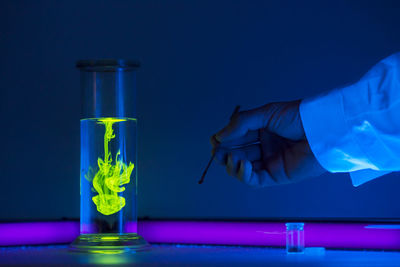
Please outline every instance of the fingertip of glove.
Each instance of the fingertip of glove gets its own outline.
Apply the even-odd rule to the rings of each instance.
[[[247,160],[241,160],[240,163],[240,165],[237,177],[240,181],[245,182],[247,181],[249,176],[250,176],[252,171],[252,167],[251,163]]]

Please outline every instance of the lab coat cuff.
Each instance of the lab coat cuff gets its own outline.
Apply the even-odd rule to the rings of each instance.
[[[321,166],[330,172],[347,172],[361,169],[358,162],[351,159],[358,159],[366,157],[355,141],[347,124],[343,109],[343,100],[340,90],[334,90],[327,93],[312,98],[304,99],[300,105],[300,114],[306,136],[311,149]]]

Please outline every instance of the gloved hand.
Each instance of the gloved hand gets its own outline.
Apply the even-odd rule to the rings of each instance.
[[[255,109],[246,111],[239,112],[233,115],[228,125],[211,137],[211,141],[213,148],[212,153],[216,153],[216,159],[225,166],[228,174],[251,186],[260,187],[291,183],[299,181],[305,178],[312,177],[320,175],[326,171],[317,161],[313,154],[307,141],[301,120],[299,110],[300,101],[271,103]],[[258,139],[261,143],[237,149],[229,149],[232,147],[257,141]]]

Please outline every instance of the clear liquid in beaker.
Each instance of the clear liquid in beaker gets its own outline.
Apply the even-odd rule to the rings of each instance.
[[[81,119],[81,234],[108,234],[113,233],[117,234],[136,233],[136,133],[136,120],[131,118],[109,118]]]

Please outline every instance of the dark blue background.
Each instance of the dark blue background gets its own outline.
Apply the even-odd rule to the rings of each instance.
[[[347,174],[330,174],[295,185],[254,190],[227,176],[223,167],[213,165],[204,185],[196,185],[210,154],[209,137],[226,123],[235,105],[251,108],[269,102],[303,98],[355,81],[380,59],[400,50],[400,4],[396,1],[171,1],[22,1],[2,0],[0,4],[0,199],[0,219],[41,219],[79,216],[79,134],[80,100],[79,75],[74,66],[76,60],[87,58],[119,58],[138,59],[143,63],[138,75],[139,151],[139,215],[154,218],[277,218],[285,217],[348,218],[400,218],[398,192],[400,184],[399,174],[391,174],[354,189]]]

